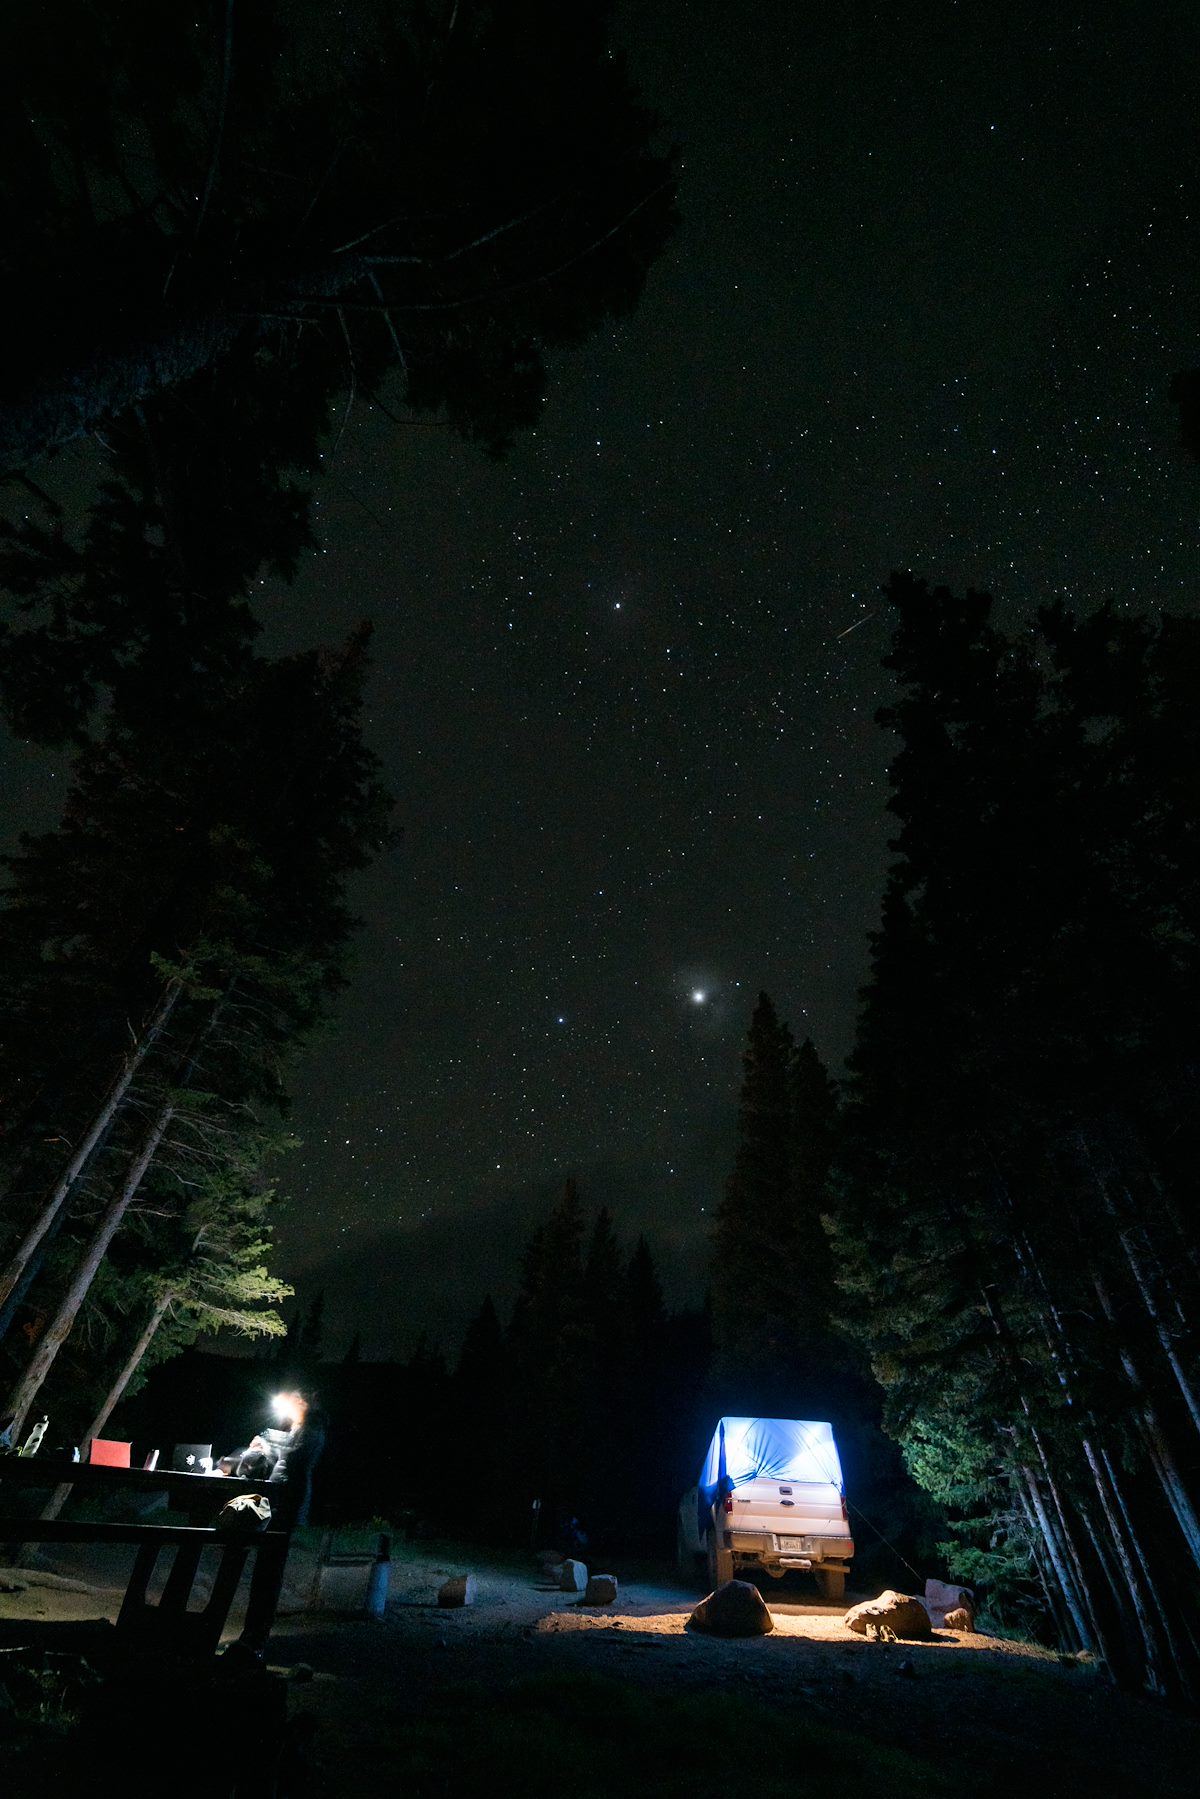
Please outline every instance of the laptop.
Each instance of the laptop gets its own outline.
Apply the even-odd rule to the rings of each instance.
[[[175,1445],[172,1454],[171,1467],[173,1471],[195,1474],[207,1474],[212,1468],[212,1443],[185,1443]]]

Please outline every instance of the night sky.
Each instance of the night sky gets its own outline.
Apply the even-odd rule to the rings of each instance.
[[[890,626],[877,590],[892,567],[994,592],[1007,620],[1053,596],[1195,610],[1200,479],[1181,453],[1167,391],[1175,369],[1200,365],[1197,229],[1200,13],[1177,4],[763,6],[645,3],[624,9],[619,32],[642,86],[682,145],[681,233],[652,272],[641,308],[618,329],[555,362],[542,424],[497,465],[433,425],[398,426],[360,401],[326,460],[317,516],[324,547],[292,589],[260,589],[266,651],[340,639],[363,616],[376,624],[369,732],[396,797],[403,842],[355,888],[365,927],[336,1033],[310,1054],[297,1081],[293,1125],[305,1145],[282,1166],[277,1268],[309,1300],[324,1286],[329,1352],[360,1328],[366,1355],[405,1352],[423,1327],[450,1352],[484,1293],[511,1300],[519,1246],[569,1173],[590,1208],[607,1202],[626,1241],[646,1232],[673,1304],[699,1297],[706,1231],[729,1165],[741,1043],[760,987],[837,1073],[848,1050],[886,863],[886,737],[873,722]],[[50,822],[62,778],[53,759],[18,751],[8,789],[18,822]]]

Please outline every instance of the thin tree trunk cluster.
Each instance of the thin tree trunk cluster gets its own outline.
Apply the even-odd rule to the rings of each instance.
[[[82,1133],[79,1143],[39,1208],[24,1235],[0,1275],[0,1307],[5,1303],[24,1278],[31,1263],[57,1222],[74,1189],[128,1095],[136,1074],[168,1023],[183,989],[179,980],[169,981],[149,1020],[125,1057],[104,1099]]]
[[[83,1237],[66,1278],[60,1281],[48,1315],[32,1339],[31,1352],[0,1409],[13,1419],[13,1435],[20,1431],[71,1333],[113,1241],[142,1190],[180,1108],[180,1095],[194,1077],[199,1049],[219,1018],[224,998],[204,1002],[191,1020],[190,1041],[182,1056],[172,1055],[162,1036],[185,990],[180,978],[169,980],[145,1027],[131,1048],[61,1175],[42,1204],[0,1278],[0,1294],[9,1294],[26,1275],[34,1258],[90,1167],[107,1197],[94,1224]],[[153,1330],[141,1334],[137,1356],[127,1366],[102,1415],[101,1425],[141,1362],[165,1313],[157,1308]],[[157,1097],[147,1098],[136,1078],[143,1071],[148,1089],[157,1086]],[[110,1134],[117,1123],[123,1127],[115,1141]]]
[[[1194,1703],[1200,1692],[1200,1439],[1196,1416],[1195,1285],[1189,1264],[1173,1254],[1171,1211],[1133,1197],[1130,1155],[1142,1160],[1127,1120],[1093,1120],[1047,1146],[1040,1181],[1000,1180],[991,1155],[972,1195],[969,1169],[943,1221],[947,1246],[957,1229],[962,1264],[986,1271],[974,1301],[965,1289],[956,1299],[963,1336],[953,1350],[937,1349],[928,1316],[908,1331],[907,1371],[894,1403],[894,1423],[902,1440],[913,1427],[990,1443],[998,1476],[992,1516],[1011,1509],[1021,1517],[1036,1576],[1064,1646],[1099,1657],[1121,1683]],[[948,1405],[943,1387],[947,1364],[973,1368]],[[915,1316],[926,1273],[914,1259],[908,1270]],[[988,1320],[986,1337],[968,1336],[971,1312]]]

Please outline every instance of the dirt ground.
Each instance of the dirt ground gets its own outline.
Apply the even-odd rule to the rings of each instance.
[[[391,1564],[387,1614],[380,1622],[310,1611],[314,1563],[312,1545],[295,1550],[268,1659],[289,1677],[289,1712],[311,1725],[312,1793],[363,1799],[397,1790],[391,1770],[405,1723],[452,1689],[468,1687],[487,1693],[542,1675],[588,1674],[649,1690],[749,1698],[961,1769],[964,1791],[973,1791],[986,1770],[988,1788],[1018,1786],[1022,1795],[1137,1795],[1192,1790],[1200,1747],[1200,1722],[1149,1699],[1116,1693],[1098,1670],[1043,1650],[976,1633],[936,1632],[932,1642],[882,1645],[856,1637],[842,1622],[846,1605],[868,1595],[848,1594],[845,1603],[823,1603],[803,1585],[765,1588],[776,1628],[766,1638],[717,1640],[686,1627],[699,1594],[663,1565],[615,1565],[620,1590],[615,1606],[593,1610],[550,1585],[531,1561],[449,1546],[400,1545]],[[65,1548],[34,1568],[0,1568],[0,1617],[115,1617],[124,1580],[123,1551],[98,1563],[93,1552]],[[474,1603],[459,1611],[438,1608],[436,1592],[448,1575],[474,1575]]]

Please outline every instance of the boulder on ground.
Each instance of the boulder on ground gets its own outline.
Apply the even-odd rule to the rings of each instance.
[[[877,1599],[861,1603],[849,1609],[844,1616],[844,1623],[853,1632],[866,1636],[887,1632],[898,1638],[917,1640],[931,1640],[932,1632],[929,1614],[922,1600],[890,1589],[884,1591]]]
[[[964,1605],[952,1609],[945,1614],[944,1621],[945,1627],[954,1630],[966,1632],[973,1632],[975,1628],[974,1615],[970,1608]]]
[[[769,1634],[774,1628],[774,1621],[763,1597],[754,1585],[746,1581],[732,1580],[720,1586],[697,1606],[688,1619],[690,1625],[714,1635],[729,1637],[748,1637]]]
[[[964,1609],[969,1612],[973,1622],[975,1606],[971,1589],[929,1578],[925,1584],[923,1603],[935,1629],[943,1627],[947,1621],[947,1614],[953,1610]]]
[[[570,1557],[563,1561],[559,1580],[560,1590],[582,1594],[586,1589],[588,1578],[588,1570],[584,1564]]]
[[[593,1574],[588,1578],[583,1600],[584,1605],[610,1605],[616,1600],[618,1587],[616,1577],[610,1574]]]
[[[475,1576],[469,1573],[448,1578],[439,1589],[437,1601],[440,1608],[459,1608],[473,1604],[475,1596]]]
[[[964,1606],[974,1610],[974,1598],[972,1590],[958,1584],[946,1583],[936,1579],[928,1579],[925,1584],[925,1598],[931,1611],[939,1611],[946,1612],[957,1607]]]

